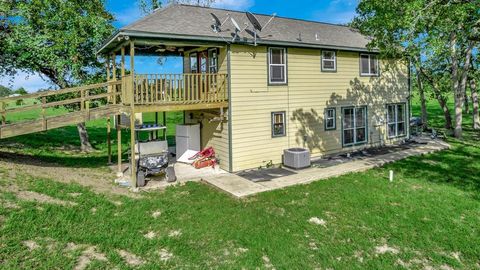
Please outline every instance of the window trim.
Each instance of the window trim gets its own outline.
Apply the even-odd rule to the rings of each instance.
[[[287,132],[286,121],[286,111],[276,111],[271,113],[271,134],[272,138],[274,138],[285,137]],[[275,121],[274,123],[275,117],[275,115],[279,115],[277,114],[282,114],[283,116],[283,134],[279,135],[275,135],[274,133],[274,129]]]
[[[407,118],[408,116],[406,108],[406,102],[402,102],[398,103],[392,103],[386,104],[385,110],[386,108],[385,116],[386,130],[387,138],[389,139],[402,138],[407,136],[407,125],[409,125],[409,123],[407,123]],[[404,126],[404,134],[402,135],[398,135],[398,123],[402,123],[403,122],[398,122],[398,114],[397,107],[401,105],[403,105],[404,113],[404,122],[403,120]],[[389,123],[388,118],[388,107],[390,106],[395,106],[395,122]],[[389,124],[395,124],[395,134],[394,136],[390,136],[388,126],[389,128]]]
[[[359,106],[351,106],[341,107],[342,118],[340,119],[342,120],[341,125],[341,131],[342,147],[344,148],[349,147],[353,147],[355,146],[368,144],[369,138],[369,133],[368,112],[368,106],[366,105],[361,105]],[[346,144],[344,142],[344,109],[350,109],[352,108],[354,109],[354,121],[355,119],[353,131],[354,129],[354,143]],[[365,141],[360,142],[356,142],[356,109],[359,108],[364,108],[365,112]]]
[[[337,51],[335,50],[321,50],[321,71],[324,72],[337,72]],[[332,69],[324,68],[324,52],[333,52],[334,54],[334,68]]]
[[[336,130],[337,128],[337,124],[336,126],[337,119],[336,108],[332,107],[328,107],[330,108],[325,108],[324,113],[324,129],[325,131]],[[334,126],[329,128],[328,126],[327,128],[327,121],[329,118],[327,117],[328,113],[326,113],[330,110],[333,110],[334,114],[333,118],[334,122]]]
[[[380,75],[380,63],[378,57],[378,55],[376,54],[360,53],[359,56],[359,72],[361,77],[379,77]],[[362,56],[368,56],[369,61],[369,72],[367,73],[363,73],[362,70]],[[377,67],[377,73],[370,73],[371,67],[371,57],[374,56],[375,56],[376,60],[375,58]]]
[[[267,50],[267,77],[268,84],[269,86],[288,85],[288,60],[287,56],[288,56],[287,48],[283,47],[268,47]],[[270,70],[271,65],[282,66],[284,67],[284,81],[280,82],[273,82],[271,81]],[[271,64],[271,50],[273,49],[279,49],[283,50],[285,64]]]

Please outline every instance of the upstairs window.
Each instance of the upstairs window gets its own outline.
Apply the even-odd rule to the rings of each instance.
[[[286,135],[286,130],[285,125],[286,127],[285,118],[285,112],[273,112],[272,115],[272,137],[281,137]]]
[[[218,49],[216,48],[212,49],[210,49],[208,50],[209,68],[209,73],[217,73],[218,71]]]
[[[377,55],[369,54],[361,54],[360,57],[360,72],[361,76],[378,76],[379,74],[378,59]]]
[[[287,71],[286,60],[286,48],[269,48],[269,55],[268,59],[269,69],[269,84],[287,84],[286,75]]]
[[[324,71],[336,71],[336,52],[334,51],[322,51],[321,66],[321,70]]]
[[[336,129],[336,109],[334,108],[328,108],[326,109],[325,110],[325,130],[332,130]]]
[[[405,105],[404,103],[402,104],[391,104],[387,105],[387,121],[388,137],[391,138],[398,137],[406,135],[406,127],[405,123],[406,115]]]

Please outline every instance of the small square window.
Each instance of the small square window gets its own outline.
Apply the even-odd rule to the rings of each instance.
[[[322,57],[321,62],[322,71],[336,71],[336,52],[334,51],[322,51]]]
[[[286,136],[286,129],[285,112],[273,112],[272,115],[272,137],[279,137]]]
[[[334,108],[327,108],[325,111],[325,117],[324,115],[325,123],[325,130],[332,130],[336,129],[336,109]]]

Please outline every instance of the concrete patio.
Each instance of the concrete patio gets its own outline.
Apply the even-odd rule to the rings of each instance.
[[[340,164],[334,165],[324,168],[313,167],[301,170],[280,169],[274,170],[267,169],[254,171],[249,175],[248,179],[244,177],[245,173],[213,175],[202,177],[203,181],[237,198],[242,198],[263,192],[279,189],[295,185],[306,184],[316,181],[339,176],[349,173],[362,171],[381,166],[388,163],[414,156],[426,154],[447,149],[451,146],[439,139],[433,140],[427,137],[415,138],[419,144],[411,148],[391,153],[356,159]],[[255,182],[250,178],[256,173],[259,179],[267,179],[271,178],[271,180]]]

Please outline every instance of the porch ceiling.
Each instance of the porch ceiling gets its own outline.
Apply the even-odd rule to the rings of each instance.
[[[136,51],[135,52],[136,55],[148,55],[177,56],[182,52],[201,47],[209,48],[212,47],[222,47],[227,46],[224,44],[213,42],[189,40],[168,38],[155,38],[138,36],[137,34],[120,31],[113,36],[98,50],[97,54],[111,54],[119,51],[123,47],[128,47],[130,43],[130,40],[134,42]],[[160,52],[163,48],[166,51]]]

